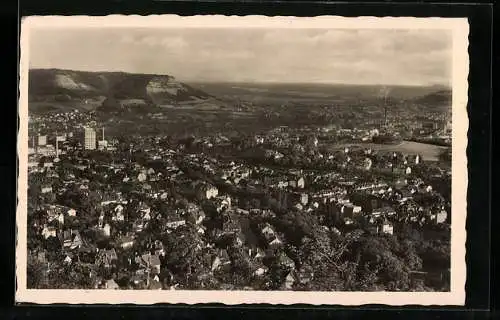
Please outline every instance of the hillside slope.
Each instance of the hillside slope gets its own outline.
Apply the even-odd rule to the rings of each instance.
[[[46,111],[55,110],[67,107],[91,110],[99,108],[103,110],[112,110],[136,107],[148,107],[192,101],[197,101],[212,98],[209,94],[177,81],[174,77],[166,75],[132,74],[120,72],[88,72],[53,69],[34,69],[29,71],[29,99],[31,111]]]
[[[434,92],[418,98],[414,101],[417,103],[425,105],[451,105],[452,101],[452,91],[450,90],[439,90],[441,91]]]

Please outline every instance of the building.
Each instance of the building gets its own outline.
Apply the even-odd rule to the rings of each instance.
[[[88,128],[88,126],[85,130],[84,145],[86,150],[95,150],[96,148],[96,133],[94,129],[92,128]]]
[[[380,233],[385,234],[393,235],[394,229],[393,224],[387,221],[384,221],[380,227]]]
[[[101,150],[106,150],[108,147],[108,142],[105,140],[99,140],[98,143],[98,149]]]
[[[46,146],[47,144],[47,136],[45,135],[38,135],[38,146]]]
[[[108,147],[108,141],[105,139],[104,128],[102,128],[102,139],[97,142],[99,151],[100,150],[106,150]]]

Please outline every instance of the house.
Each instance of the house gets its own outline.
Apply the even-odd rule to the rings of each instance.
[[[137,176],[137,180],[140,182],[143,182],[147,180],[147,177],[145,173],[143,172],[142,172]]]
[[[275,232],[271,225],[267,223],[262,227],[261,232],[261,233],[265,239],[268,243],[272,241],[276,237]]]
[[[111,267],[114,263],[114,262],[118,260],[118,257],[116,253],[115,249],[110,249],[106,250],[103,250],[99,251],[96,259],[96,263],[95,264],[99,266],[103,266],[107,268]]]
[[[296,279],[294,275],[294,271],[292,269],[287,275],[283,284],[284,289],[289,290],[291,290],[296,282]]]
[[[102,232],[105,237],[109,237],[111,233],[111,227],[107,222],[101,230]]]
[[[112,218],[113,221],[117,221],[122,222],[125,220],[125,215],[124,217],[123,211],[117,211]]]
[[[390,217],[396,215],[396,211],[391,207],[387,206],[383,206],[385,207],[378,208],[372,211],[372,216],[375,217],[382,217],[380,216],[386,217]]]
[[[313,268],[311,266],[307,265],[303,265],[300,270],[292,269],[289,271],[285,279],[284,286],[285,289],[288,290],[292,289],[295,284],[306,284],[310,282],[313,278],[314,276]]]
[[[65,258],[63,262],[66,264],[70,265],[72,262],[72,254],[70,253],[68,253]]]
[[[295,264],[293,260],[286,255],[286,254],[282,252],[278,257],[278,262],[282,267],[290,269],[294,269],[295,268]]]
[[[157,276],[155,276],[155,278],[150,281],[147,289],[150,290],[162,290],[162,285]]]
[[[187,215],[189,218],[188,220],[197,225],[199,225],[203,222],[206,217],[206,215],[202,209],[197,206],[189,204],[187,210]]]
[[[306,193],[302,193],[300,196],[300,203],[305,206],[306,205],[307,205],[309,198],[308,194]]]
[[[48,185],[45,185],[41,187],[41,193],[44,194],[53,192],[52,186]]]
[[[46,252],[44,251],[39,251],[37,254],[37,260],[38,262],[43,264],[47,263]]]
[[[229,256],[227,252],[227,250],[223,249],[219,250],[213,259],[212,262],[211,271],[215,271],[223,267],[230,265],[231,261]]]
[[[252,259],[257,260],[259,260],[265,257],[266,256],[264,251],[260,248],[258,247],[255,249],[249,249],[249,255]]]
[[[159,274],[161,269],[161,262],[158,256],[157,255],[153,255],[148,253],[149,254],[143,254],[141,257],[141,265],[145,267],[150,269],[153,274]]]
[[[156,240],[154,243],[154,245],[155,255],[160,256],[164,256],[165,254],[165,252],[163,244],[160,240]]]
[[[135,288],[140,289],[144,289],[147,280],[147,276],[142,272],[139,271],[130,278],[130,281]]]
[[[134,244],[134,238],[130,236],[124,236],[119,240],[120,246],[123,249],[127,249],[131,248]]]
[[[173,216],[169,216],[166,223],[165,224],[166,227],[170,229],[176,229],[181,226],[186,224],[186,220],[178,215],[171,215]]]
[[[222,229],[222,235],[227,236],[234,235],[238,234],[241,230],[241,227],[236,216],[228,214],[224,214],[222,217],[223,222]]]
[[[58,220],[59,224],[63,225],[64,223],[64,214],[61,212],[58,216]]]
[[[388,234],[392,235],[393,233],[393,228],[394,230],[393,224],[387,221],[384,221],[381,225],[379,231],[380,229],[380,233],[384,234]]]
[[[272,248],[276,248],[281,246],[284,243],[278,238],[280,237],[275,236],[275,238],[269,242],[268,241],[268,246]]]
[[[305,186],[305,181],[303,177],[300,177],[297,181],[297,188],[303,189]]]
[[[138,233],[142,232],[145,226],[144,221],[141,219],[137,219],[133,224],[133,230]]]
[[[436,214],[435,222],[438,224],[440,224],[446,222],[448,214],[447,213],[444,209],[440,211]]]
[[[344,218],[347,218],[352,219],[354,215],[353,216],[354,210],[354,209],[353,205],[349,204],[348,204],[341,206],[341,212]]]
[[[293,207],[300,211],[303,210],[304,207],[303,206],[301,203],[298,203]]]
[[[110,279],[105,282],[105,289],[111,290],[115,290],[119,289],[119,286],[114,279]]]
[[[196,189],[197,197],[200,199],[211,199],[217,197],[218,193],[218,189],[216,187],[209,184],[201,183],[200,183],[196,185]]]
[[[124,207],[120,204],[118,204],[114,209],[114,219],[112,220],[122,221],[124,221],[120,218],[124,216],[123,215]]]
[[[73,250],[79,248],[83,245],[83,241],[78,231],[77,230],[71,231],[72,236],[72,240],[70,245],[70,249]]]
[[[289,182],[287,181],[279,181],[277,187],[281,189],[287,188],[289,186]]]
[[[49,227],[45,225],[41,233],[44,238],[47,239],[51,237],[56,237],[57,235],[57,229],[54,227]]]
[[[202,235],[206,233],[205,232],[206,228],[203,226],[198,226],[197,231],[197,233]]]
[[[151,219],[150,212],[151,214],[151,209],[149,206],[144,203],[140,203],[139,207],[138,208],[139,211],[143,220],[145,221],[149,221]]]

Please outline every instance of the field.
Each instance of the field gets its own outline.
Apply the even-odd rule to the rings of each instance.
[[[445,147],[428,144],[420,143],[409,141],[403,141],[399,143],[392,145],[388,144],[388,145],[381,144],[367,143],[345,144],[338,144],[331,146],[331,150],[340,150],[346,147],[355,148],[370,148],[373,150],[381,150],[386,151],[399,152],[409,154],[419,154],[427,161],[439,161],[439,154],[447,148]]]

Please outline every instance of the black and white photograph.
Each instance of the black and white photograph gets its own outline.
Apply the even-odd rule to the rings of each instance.
[[[463,304],[465,297],[465,229],[467,186],[467,20],[438,18],[245,17],[205,16],[28,17],[23,21],[21,32],[21,86],[20,92],[17,276],[17,301],[49,303],[188,303],[431,304]]]

